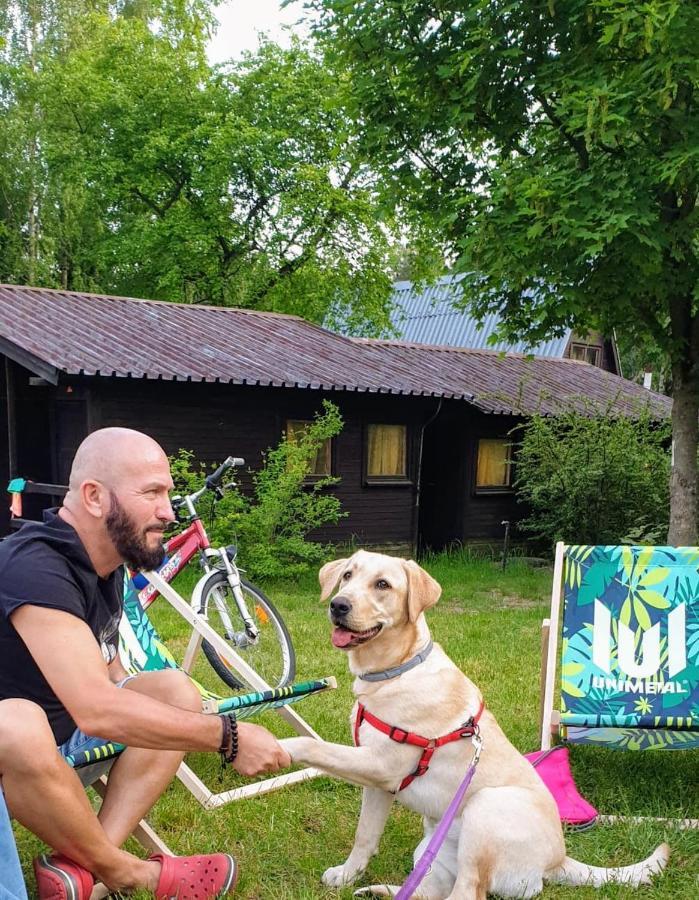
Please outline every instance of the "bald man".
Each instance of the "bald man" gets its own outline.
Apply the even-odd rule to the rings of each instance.
[[[117,629],[122,610],[123,562],[136,569],[153,569],[163,558],[163,532],[174,517],[169,499],[172,483],[168,461],[161,447],[148,436],[129,429],[109,428],[93,432],[77,450],[63,507],[44,513],[44,523],[28,524],[0,543],[0,782],[11,814],[50,846],[55,854],[34,860],[39,898],[88,900],[96,877],[113,890],[147,888],[158,897],[186,899],[230,893],[237,875],[234,859],[225,853],[206,857],[153,857],[143,861],[119,848],[171,781],[186,751],[233,751],[235,727],[218,716],[202,715],[200,695],[186,675],[177,671],[148,672],[130,678],[119,662]],[[63,757],[76,750],[89,748],[96,738],[117,741],[128,746],[110,769],[106,794],[98,815],[94,813],[79,778]],[[238,750],[232,765],[245,776],[275,770],[290,763],[288,756],[268,730],[243,722],[238,728]]]

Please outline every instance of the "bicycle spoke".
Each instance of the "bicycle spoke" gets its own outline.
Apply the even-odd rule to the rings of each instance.
[[[246,627],[232,591],[222,572],[210,578],[211,584],[202,597],[210,625],[229,642],[232,648],[273,688],[289,682],[295,674],[295,657],[288,632],[276,609],[259,590],[243,581],[241,585],[246,613],[251,619],[255,629],[254,637]],[[233,667],[215,652],[211,646],[205,643],[204,648],[207,658],[219,676],[231,687],[241,687],[244,680]]]

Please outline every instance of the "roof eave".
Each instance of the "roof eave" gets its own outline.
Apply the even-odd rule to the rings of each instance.
[[[5,338],[0,337],[0,352],[19,365],[32,372],[37,376],[42,378],[54,385],[58,385],[60,370],[51,364],[22,348]]]

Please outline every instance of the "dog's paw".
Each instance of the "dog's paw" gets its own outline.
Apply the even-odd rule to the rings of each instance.
[[[316,739],[302,736],[297,737],[287,738],[279,740],[280,745],[290,756],[293,763],[303,763],[307,761],[306,758],[307,754],[312,751],[317,743]]]
[[[340,887],[350,883],[356,879],[360,872],[350,869],[346,869],[344,865],[329,868],[324,872],[321,878],[323,884],[332,887]]]
[[[352,896],[384,896],[395,897],[400,889],[400,886],[386,885],[372,885],[355,890]]]

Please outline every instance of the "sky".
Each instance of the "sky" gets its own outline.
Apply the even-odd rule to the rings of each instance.
[[[283,46],[289,46],[291,32],[283,27],[294,24],[303,14],[303,1],[299,0],[282,9],[279,0],[224,0],[215,11],[220,24],[218,31],[207,47],[209,62],[213,64],[240,57],[244,50],[255,50],[258,44],[258,32],[266,32],[271,39]],[[307,34],[307,29],[297,25],[292,31],[300,36]]]

